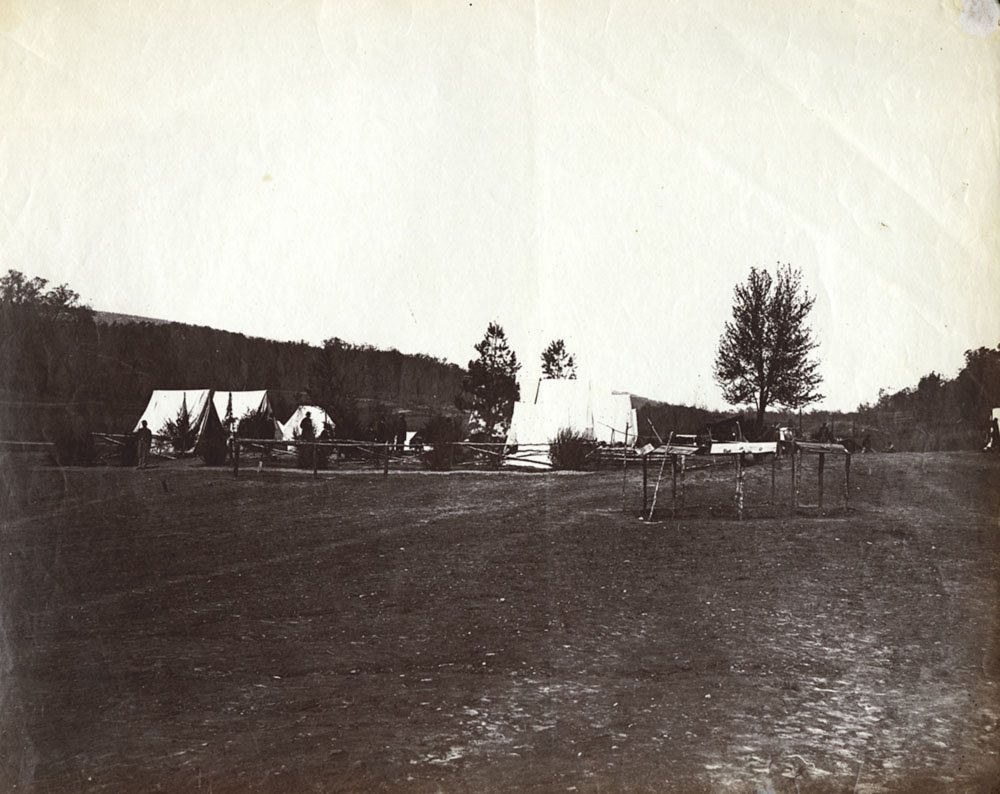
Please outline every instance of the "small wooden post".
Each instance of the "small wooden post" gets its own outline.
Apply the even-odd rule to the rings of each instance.
[[[742,521],[743,517],[744,502],[743,493],[743,475],[742,454],[736,453],[736,503],[738,520]]]
[[[239,470],[239,442],[233,437],[233,447],[232,451],[233,463],[233,476],[238,478]]]
[[[686,494],[686,455],[682,454],[681,457],[680,476],[681,482],[681,502],[682,508],[685,504]]]
[[[387,441],[384,445],[384,461],[383,476],[388,476],[389,467],[390,447]]]
[[[672,518],[676,518],[677,490],[677,454],[671,454],[672,478]]]
[[[448,470],[453,469],[454,465],[454,443],[450,442],[448,444],[449,449],[448,466]]]
[[[771,459],[771,493],[770,504],[774,505],[775,501],[776,475],[777,445],[776,450]]]
[[[845,456],[845,511],[849,509],[850,495],[850,481],[851,459],[851,454],[847,453]]]
[[[819,508],[821,511],[823,506],[824,486],[824,475],[825,453],[821,452],[819,454],[818,479],[818,496]]]
[[[791,453],[791,471],[792,493],[792,500],[793,510],[797,510],[798,506],[798,488],[797,477],[798,473],[797,468],[797,449],[793,442]]]
[[[313,470],[313,477],[316,478],[318,477],[318,465],[317,442],[313,441],[311,448],[312,452]]]
[[[622,501],[622,512],[625,512],[626,502],[627,465],[627,446],[623,446],[622,450],[623,454],[623,473],[622,496],[621,503]],[[626,423],[626,438],[627,438],[629,426]]]
[[[642,515],[646,516],[647,504],[648,467],[648,455],[644,454],[642,457],[643,488]]]

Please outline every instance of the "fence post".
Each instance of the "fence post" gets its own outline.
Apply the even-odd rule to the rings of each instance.
[[[851,454],[848,452],[845,456],[845,512],[849,509],[850,495],[850,481],[851,459]]]
[[[738,520],[743,521],[744,505],[743,484],[744,480],[742,454],[736,452],[736,495]]]
[[[824,475],[825,453],[821,452],[819,454],[818,477],[818,496],[819,508],[821,511],[823,506],[824,486]]]
[[[313,475],[314,479],[318,477],[318,465],[317,446],[317,442],[313,440],[311,449],[312,453],[313,471]]]
[[[625,512],[626,506],[626,494],[627,472],[627,447],[623,447],[623,472],[622,495],[622,512]],[[628,430],[628,425],[626,425],[626,435]]]
[[[384,461],[383,476],[387,476],[389,469],[390,447],[387,441],[384,445],[384,451],[385,457]]]
[[[797,450],[793,441],[790,458],[791,458],[791,492],[793,511],[797,511],[798,505],[797,462]]]
[[[647,495],[648,473],[648,454],[644,454],[642,457],[643,487],[642,515],[645,516],[647,509]]]
[[[677,454],[671,454],[672,482],[672,504],[671,517],[676,518],[677,486]]]
[[[681,457],[681,465],[680,469],[681,477],[681,504],[683,508],[686,503],[686,455],[682,454]]]
[[[233,476],[238,478],[239,468],[239,454],[240,446],[238,440],[234,438],[233,441]]]
[[[448,442],[449,453],[448,464],[448,470],[452,470],[454,466],[454,442]]]
[[[772,455],[771,466],[771,495],[770,502],[773,506],[775,502],[776,476],[777,447],[774,455]]]

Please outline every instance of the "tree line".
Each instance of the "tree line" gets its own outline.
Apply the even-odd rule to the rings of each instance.
[[[168,322],[109,322],[79,299],[79,295],[65,285],[51,286],[42,278],[29,278],[13,270],[0,278],[0,436],[10,439],[37,440],[49,437],[53,428],[70,422],[94,431],[126,433],[132,429],[154,389],[272,390],[287,418],[297,402],[321,402],[331,395],[321,391],[323,366],[332,363],[341,405],[350,406],[367,423],[367,414],[408,409],[427,416],[442,409],[455,414],[454,397],[461,387],[463,368],[429,356],[405,354],[332,339],[320,347],[301,342],[280,342],[204,327]]]

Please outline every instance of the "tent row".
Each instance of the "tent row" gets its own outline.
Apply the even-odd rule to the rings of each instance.
[[[214,434],[225,435],[231,425],[234,431],[242,421],[252,421],[255,432],[253,437],[292,441],[301,430],[304,419],[309,414],[316,437],[320,435],[327,424],[333,429],[335,424],[322,408],[309,405],[298,405],[292,414],[283,421],[278,420],[267,390],[247,391],[217,391],[209,389],[155,390],[133,430],[138,430],[144,421],[154,435],[176,435],[171,430],[183,416],[187,416],[188,430],[185,453],[192,454],[199,452],[204,440]]]

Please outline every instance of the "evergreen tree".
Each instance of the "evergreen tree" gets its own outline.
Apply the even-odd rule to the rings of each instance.
[[[543,376],[547,378],[560,379],[576,379],[576,369],[575,358],[567,352],[563,339],[551,341],[541,355]]]
[[[467,374],[463,377],[462,391],[456,398],[456,406],[463,410],[471,410],[482,423],[486,435],[490,437],[505,436],[513,413],[513,406],[520,396],[516,376],[520,368],[516,355],[510,348],[504,330],[499,324],[491,322],[482,341],[474,345],[479,357],[470,361]]]

